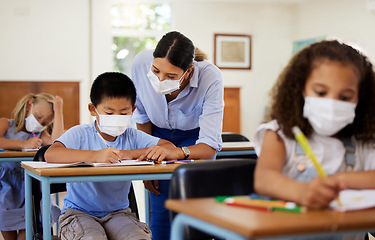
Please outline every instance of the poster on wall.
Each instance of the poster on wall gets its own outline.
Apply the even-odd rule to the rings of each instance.
[[[293,56],[298,52],[307,46],[313,43],[319,42],[327,38],[323,36],[324,37],[318,37],[307,39],[294,41],[293,43],[293,47],[292,56]]]

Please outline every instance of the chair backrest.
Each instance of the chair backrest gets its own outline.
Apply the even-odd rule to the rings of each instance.
[[[174,199],[182,199],[204,197],[226,196],[241,195],[247,195],[254,192],[253,183],[253,176],[256,164],[256,160],[252,159],[224,159],[219,161],[205,161],[182,165],[176,168],[172,175],[169,192],[169,198]],[[212,239],[212,237],[190,228],[186,228],[185,231],[186,235],[184,239]],[[175,214],[171,212],[171,218],[172,220]]]
[[[223,132],[222,134],[222,138],[223,142],[249,142],[249,139],[244,136],[240,134],[234,133]]]

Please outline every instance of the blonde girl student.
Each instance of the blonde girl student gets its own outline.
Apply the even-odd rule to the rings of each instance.
[[[63,119],[63,101],[61,97],[57,96],[55,97],[46,93],[35,94],[29,93],[20,99],[13,112],[15,119],[0,118],[0,148],[7,149],[23,149],[38,148],[44,145],[50,144],[62,134],[64,130]],[[20,162],[0,162],[0,230],[5,240],[21,239],[25,239],[24,200],[24,179],[23,170],[20,166]],[[49,126],[52,130],[51,135],[46,131]]]
[[[272,120],[259,126],[254,137],[255,149],[259,157],[255,173],[255,188],[258,193],[276,198],[294,202],[307,207],[317,209],[325,208],[337,197],[341,189],[375,189],[375,128],[375,79],[372,65],[364,55],[352,47],[334,40],[315,43],[304,49],[294,56],[281,74],[272,92],[272,102],[270,110],[270,116]],[[304,153],[295,140],[291,128],[296,125],[305,133],[318,160],[327,174],[327,178],[319,177],[311,161]]]

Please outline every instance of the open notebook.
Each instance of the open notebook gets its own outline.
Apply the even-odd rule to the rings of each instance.
[[[342,206],[339,206],[338,202],[333,200],[329,206],[335,210],[343,212],[346,211],[358,210],[363,209],[375,207],[375,189],[371,189],[357,190],[347,189],[349,190],[344,190],[340,192],[339,196],[341,203],[342,201]]]
[[[121,162],[113,163],[99,163],[85,162],[65,163],[52,163],[42,162],[26,161],[22,161],[23,164],[29,166],[33,168],[42,168],[71,167],[107,167],[122,166],[126,166],[147,165],[154,165],[154,162],[142,161],[137,162],[136,160],[122,160]]]

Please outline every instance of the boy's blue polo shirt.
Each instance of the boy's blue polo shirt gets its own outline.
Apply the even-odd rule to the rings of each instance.
[[[71,183],[67,183],[67,193],[64,199],[64,206],[62,210],[63,213],[69,208],[81,211],[98,217],[102,217],[110,213],[127,208],[130,205],[127,197],[129,192],[131,181],[117,181],[115,182],[93,182]],[[90,124],[79,125],[73,127],[56,140],[64,144],[66,148],[85,150],[100,150],[107,147],[105,145],[96,133],[95,125],[95,121]],[[129,127],[122,135],[118,136],[114,142],[106,142],[110,147],[122,150],[129,150],[149,147],[158,144],[159,138],[151,136],[141,131]]]

